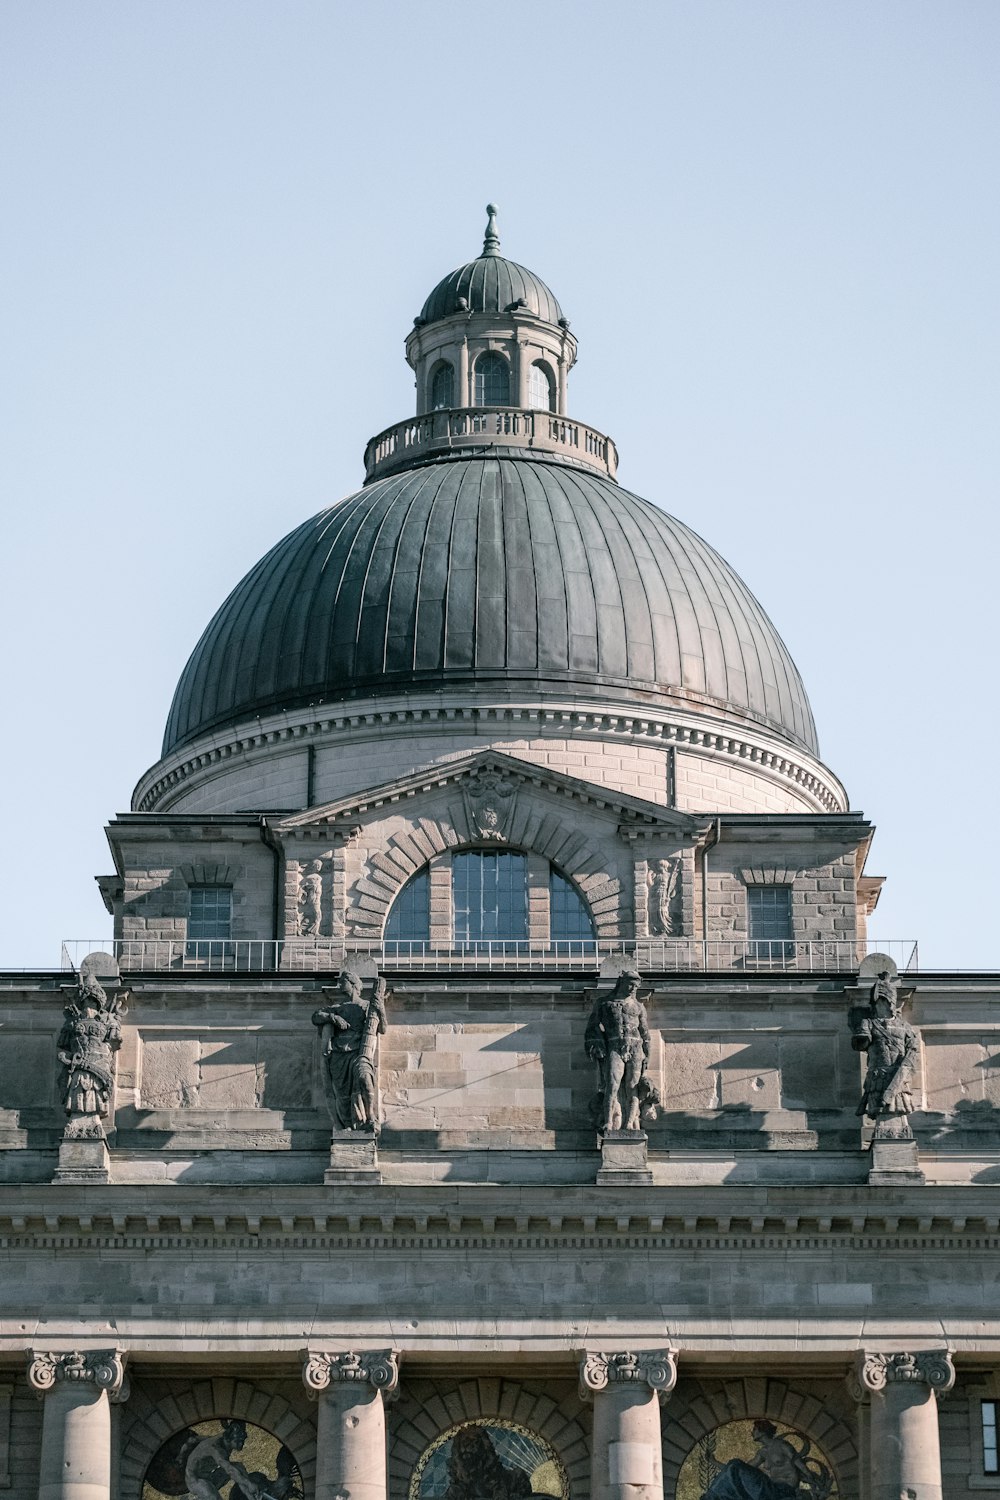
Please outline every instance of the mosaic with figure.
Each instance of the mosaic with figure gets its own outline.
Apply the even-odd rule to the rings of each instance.
[[[839,1492],[831,1466],[820,1449],[804,1434],[782,1423],[758,1419],[730,1422],[709,1432],[691,1450],[679,1471],[675,1500],[838,1500]]]
[[[202,1422],[173,1434],[158,1451],[146,1471],[141,1500],[305,1500],[300,1472],[290,1451],[272,1433],[235,1417]]]
[[[533,1495],[554,1497],[558,1500],[568,1500],[568,1484],[565,1472],[551,1447],[529,1429],[503,1419],[464,1422],[440,1435],[425,1451],[414,1470],[409,1489],[409,1500],[524,1500]]]

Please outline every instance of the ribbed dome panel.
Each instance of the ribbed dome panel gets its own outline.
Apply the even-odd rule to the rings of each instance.
[[[754,596],[718,554],[686,526],[598,474],[554,463],[478,456],[428,465],[379,480],[298,527],[266,555],[230,595],[208,627],[184,670],[169,714],[163,753],[208,732],[270,714],[386,693],[480,688],[495,694],[589,697],[668,706],[704,704],[762,724],[816,753],[815,726],[800,676],[776,631]]]
[[[519,299],[524,299],[528,311],[549,323],[558,323],[563,316],[560,306],[550,288],[529,270],[498,255],[484,255],[453,271],[434,288],[421,310],[420,321],[427,323],[434,322],[463,310],[459,305],[459,298],[465,298],[471,312],[502,312]]]

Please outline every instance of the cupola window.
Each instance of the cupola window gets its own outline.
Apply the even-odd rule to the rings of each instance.
[[[508,364],[500,354],[493,352],[487,352],[480,356],[476,363],[474,385],[476,406],[506,406],[510,404],[510,376]]]
[[[556,410],[555,393],[555,384],[549,368],[542,361],[536,361],[530,366],[528,386],[528,405],[530,409],[552,411]]]
[[[443,360],[435,368],[432,379],[431,392],[431,410],[438,410],[451,408],[455,406],[454,375],[453,365]]]

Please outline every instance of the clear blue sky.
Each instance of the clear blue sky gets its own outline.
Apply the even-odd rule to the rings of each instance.
[[[623,482],[701,531],[750,583],[787,641],[809,688],[825,759],[879,829],[868,870],[890,877],[875,924],[881,937],[920,939],[923,966],[997,967],[997,574],[1000,6],[993,0],[730,0],[504,3],[164,0],[114,3],[8,0],[0,12],[2,483],[7,547],[2,597],[4,865],[0,965],[58,963],[59,940],[109,931],[92,877],[111,868],[102,829],[155,758],[174,683],[202,628],[235,581],[285,531],[360,483],[364,440],[413,408],[401,341],[434,281],[479,250],[486,200],[500,203],[503,250],[552,284],[581,343],[570,409],[617,438]]]

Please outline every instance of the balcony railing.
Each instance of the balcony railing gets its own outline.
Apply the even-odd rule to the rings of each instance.
[[[902,940],[862,943],[844,940],[817,941],[654,938],[612,943],[583,940],[561,941],[542,946],[516,941],[469,942],[440,948],[419,940],[371,944],[299,937],[282,941],[209,940],[191,941],[146,938],[119,940],[68,940],[62,947],[62,968],[73,972],[88,953],[99,951],[114,954],[123,973],[305,973],[332,972],[353,961],[368,959],[384,970],[520,972],[563,970],[596,970],[606,958],[629,958],[642,970],[673,972],[726,972],[730,973],[817,972],[849,973],[857,970],[866,952],[887,953],[901,971],[916,972],[919,952],[915,941]]]
[[[546,411],[509,407],[441,409],[396,424],[369,440],[365,453],[366,480],[371,480],[405,467],[434,453],[469,447],[481,448],[485,446],[521,448],[562,455],[615,478],[617,467],[617,449],[610,437],[580,422]]]

